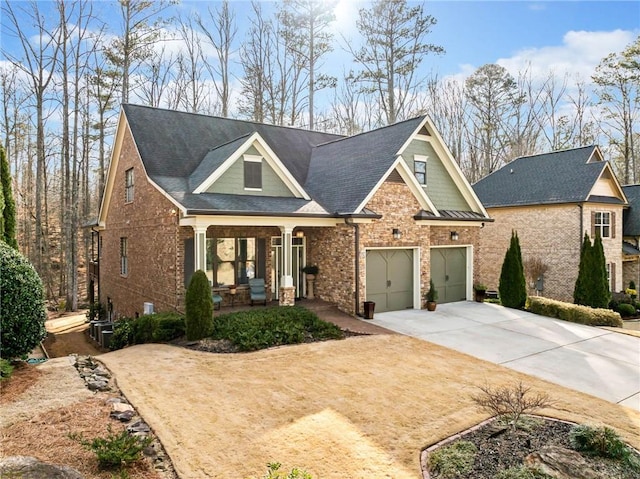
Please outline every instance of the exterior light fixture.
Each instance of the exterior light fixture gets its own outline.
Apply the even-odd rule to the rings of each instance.
[[[402,238],[402,234],[398,228],[393,228],[392,231],[393,238],[397,240]]]
[[[451,231],[450,233],[450,237],[452,241],[458,241],[459,237],[458,233],[455,231]]]
[[[304,231],[300,230],[297,230],[295,236],[298,238],[303,238],[304,236]]]

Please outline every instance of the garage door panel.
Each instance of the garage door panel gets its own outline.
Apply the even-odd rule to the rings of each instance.
[[[369,250],[366,256],[366,300],[376,302],[375,312],[399,310],[413,307],[413,250]]]
[[[435,248],[431,250],[431,276],[438,291],[439,295],[439,303],[445,303],[466,300],[467,284],[467,279],[466,266],[467,262],[466,253],[466,248]]]

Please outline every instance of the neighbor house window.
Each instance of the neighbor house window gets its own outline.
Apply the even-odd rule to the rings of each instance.
[[[256,265],[256,238],[209,238],[207,241],[207,273],[211,275],[214,284],[221,286],[233,284],[247,284],[248,280],[255,277]]]
[[[126,170],[125,175],[125,202],[128,203],[133,201],[134,197],[134,172],[133,168]]]
[[[427,157],[415,155],[414,158],[414,174],[419,184],[423,185],[427,185],[427,174],[426,169],[427,161]]]
[[[594,221],[595,233],[597,234],[599,233],[601,238],[609,238],[611,235],[611,212],[596,212]]]
[[[260,156],[244,155],[244,188],[251,190],[262,190],[262,159]]]
[[[128,243],[126,237],[120,237],[120,274],[124,276],[128,274]]]

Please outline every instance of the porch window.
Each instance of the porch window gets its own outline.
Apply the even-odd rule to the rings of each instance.
[[[125,203],[129,203],[133,201],[134,197],[134,172],[133,168],[131,168],[125,171]]]
[[[599,233],[601,238],[609,238],[611,235],[611,212],[596,212],[595,217],[594,226],[596,234]]]
[[[262,190],[262,156],[244,155],[244,188],[250,190]]]
[[[426,169],[427,161],[427,157],[423,156],[415,155],[414,158],[414,174],[417,180],[420,185],[426,186],[427,182],[427,174]]]
[[[210,277],[214,285],[248,284],[248,280],[256,276],[256,238],[207,238],[207,273]]]
[[[120,237],[120,273],[123,277],[128,275],[128,242],[126,237]]]

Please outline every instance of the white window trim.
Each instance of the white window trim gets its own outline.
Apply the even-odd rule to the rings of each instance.
[[[135,190],[134,191],[135,185],[135,179],[134,168],[130,168],[125,171],[125,204],[133,203],[134,200]],[[130,172],[131,184],[128,183],[128,182]]]
[[[611,223],[612,215],[610,211],[596,211],[594,218],[594,225],[596,232],[599,232],[602,239],[612,238],[612,230],[611,232],[612,225]],[[606,236],[602,235],[604,227],[608,227],[608,235]],[[608,215],[608,222],[604,224],[604,215]],[[600,215],[601,221],[599,224],[597,221],[598,214]]]
[[[252,155],[245,154],[244,156],[243,154],[243,161],[246,162],[258,163],[262,163],[263,159],[263,157],[262,156]],[[244,186],[244,191],[255,191],[260,192],[264,189],[260,188],[256,188],[248,187]],[[261,183],[263,179],[261,176]]]
[[[415,164],[417,162],[421,162],[425,164],[425,170],[424,175],[425,179],[424,183],[418,182],[421,186],[427,186],[428,181],[427,174],[427,170],[426,172],[428,161],[428,156],[422,155],[414,155],[413,162],[414,160],[414,165],[413,169],[414,177],[416,173]]]

